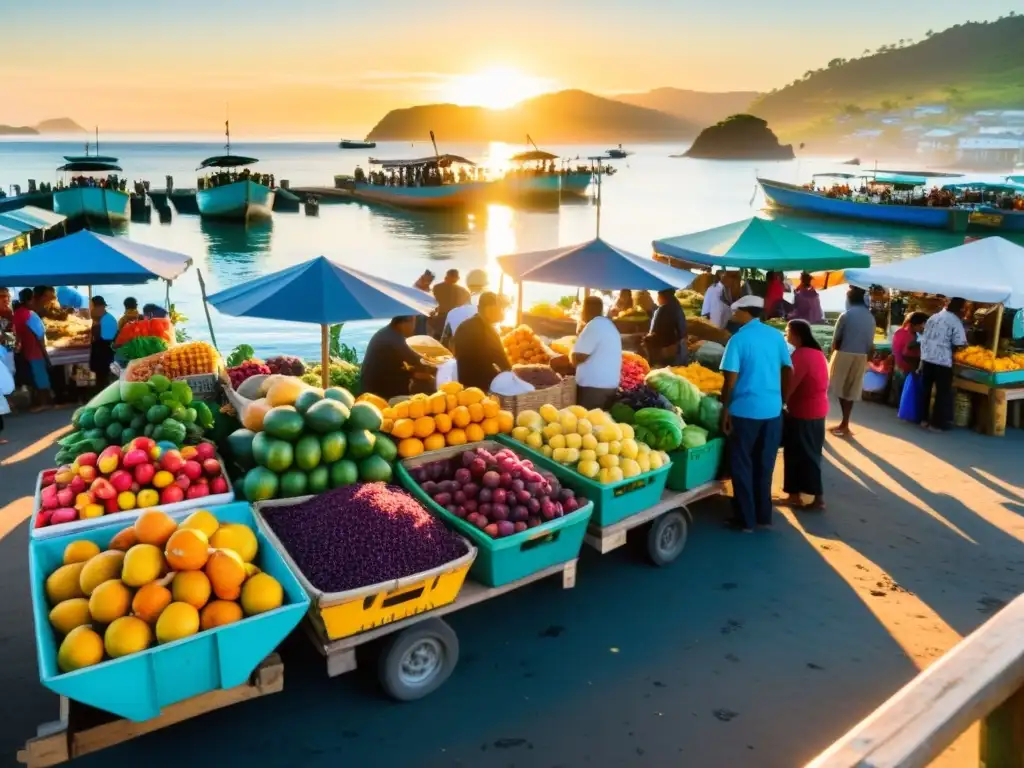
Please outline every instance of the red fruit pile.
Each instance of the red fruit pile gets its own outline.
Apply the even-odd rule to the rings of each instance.
[[[228,369],[228,373],[231,383],[233,389],[237,389],[242,382],[251,377],[257,375],[270,375],[273,371],[264,363],[256,359],[249,359],[237,366]]]
[[[305,364],[300,358],[289,355],[282,355],[266,359],[266,364],[270,369],[270,373],[293,376],[302,376],[305,372]]]
[[[111,446],[98,453],[83,453],[72,464],[45,471],[42,476],[39,507],[34,522],[34,527],[41,528],[138,508],[169,504],[228,492],[230,488],[212,443],[202,443],[177,450],[163,450],[149,437],[138,437],[122,447]]]
[[[577,497],[572,489],[563,488],[552,473],[535,470],[532,461],[522,459],[507,447],[494,454],[483,448],[465,450],[458,458],[432,462],[413,469],[412,476],[427,494],[438,504],[454,515],[465,520],[493,538],[500,538],[516,534],[571,513],[588,504],[586,497]]]
[[[647,372],[642,364],[634,360],[624,356],[622,362],[620,373],[620,388],[627,391],[636,389],[644,385]]]

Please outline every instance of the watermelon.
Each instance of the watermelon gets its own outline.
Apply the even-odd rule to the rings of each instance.
[[[168,406],[161,404],[155,404],[147,409],[146,414],[147,421],[151,424],[159,424],[169,418],[171,412]]]
[[[101,406],[95,409],[93,416],[94,423],[96,429],[105,430],[108,425],[109,426],[113,419],[112,408],[108,406]]]
[[[348,390],[341,387],[330,387],[324,391],[324,397],[330,399],[340,402],[350,409],[355,404],[355,398]]]
[[[341,430],[349,418],[349,409],[337,400],[325,398],[309,407],[304,416],[306,426],[315,432],[324,434]]]
[[[359,475],[359,479],[364,482],[391,482],[393,471],[392,465],[380,456],[373,455],[360,461],[358,465]]]
[[[346,453],[347,457],[353,459],[363,459],[373,454],[375,443],[375,434],[367,430],[360,430],[348,433],[348,441]]]
[[[318,391],[311,389],[306,389],[299,394],[294,403],[296,410],[301,414],[305,414],[310,407],[325,398]]]
[[[355,483],[359,480],[359,473],[357,464],[351,460],[343,459],[330,465],[327,469],[329,469],[329,479],[331,488],[336,488]]]
[[[330,474],[327,466],[322,465],[307,473],[307,479],[308,483],[307,492],[311,494],[317,494],[322,493],[329,489],[330,485]]]
[[[135,415],[134,409],[125,401],[114,406],[112,410],[112,417],[123,426],[129,426]]]
[[[84,407],[76,411],[76,417],[73,418],[73,425],[80,430],[87,430],[95,427],[94,419],[95,409]]]
[[[350,410],[349,421],[349,430],[363,430],[376,431],[380,429],[383,421],[381,413],[376,407],[369,403],[365,402],[360,402],[354,404]]]
[[[269,436],[293,442],[301,435],[304,426],[302,415],[292,406],[278,406],[271,409],[266,413],[263,424],[263,429]]]
[[[320,438],[321,460],[322,464],[331,464],[343,458],[345,454],[347,446],[347,438],[345,433],[339,431],[325,434]]]
[[[261,432],[254,435],[251,448],[253,459],[255,463],[262,466],[266,466],[267,458],[272,439],[265,433]]]
[[[120,445],[123,443],[122,439],[122,435],[124,428],[118,421],[112,421],[104,431],[106,439],[113,445]]]
[[[257,434],[245,428],[241,428],[231,433],[227,438],[227,443],[232,455],[237,461],[245,466],[251,466],[254,461],[254,456],[253,445]]]
[[[243,494],[246,500],[252,502],[261,501],[273,498],[277,495],[279,487],[279,477],[268,469],[261,467],[255,467],[246,474],[242,486]]]
[[[374,453],[390,463],[393,463],[396,459],[398,454],[397,447],[390,437],[380,433],[374,433],[375,440]]]
[[[289,469],[292,465],[294,461],[294,450],[292,444],[284,440],[271,439],[270,443],[267,449],[264,466],[274,472],[279,474]]]
[[[282,499],[306,495],[308,483],[306,474],[300,470],[297,469],[286,472],[280,476],[279,495]]]
[[[296,465],[300,470],[309,471],[315,469],[320,463],[322,454],[320,440],[316,435],[305,435],[296,442],[294,452]]]

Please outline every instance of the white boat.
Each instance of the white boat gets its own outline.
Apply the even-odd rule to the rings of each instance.
[[[204,217],[244,221],[254,218],[266,218],[271,217],[275,196],[273,175],[250,172],[248,168],[240,172],[232,170],[257,163],[259,159],[231,154],[229,126],[226,121],[226,137],[225,154],[211,157],[204,160],[196,170],[217,169],[206,177],[200,177],[197,184],[196,201],[200,215]]]
[[[86,155],[64,157],[68,162],[56,169],[61,172],[75,174],[67,185],[60,186],[53,191],[53,210],[73,220],[81,220],[102,225],[118,224],[127,221],[131,196],[124,189],[124,182],[116,175],[123,170],[117,164],[117,158],[108,156],[88,155],[88,144]]]

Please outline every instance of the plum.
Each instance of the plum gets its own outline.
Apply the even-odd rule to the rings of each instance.
[[[445,508],[448,512],[454,515],[457,509],[456,505],[452,504],[449,504],[445,506]]]
[[[464,508],[466,509],[467,513],[473,513],[477,512],[478,508],[478,502],[474,499],[467,499],[463,504]]]
[[[537,482],[528,482],[526,486],[526,490],[531,497],[537,497],[541,495],[541,483]]]
[[[477,495],[477,500],[481,503],[488,503],[492,502],[493,491],[489,488],[481,488]]]
[[[443,480],[437,483],[437,488],[438,492],[445,493],[452,493],[455,489],[454,482],[447,480]]]
[[[496,503],[492,505],[492,510],[490,516],[492,520],[498,521],[507,520],[510,512],[509,507],[503,503]]]
[[[469,469],[473,477],[482,477],[487,471],[487,464],[482,458],[475,458],[470,465]]]
[[[477,498],[480,488],[476,483],[469,482],[463,485],[461,489],[468,499],[473,499]]]
[[[509,488],[511,484],[512,480],[511,474],[503,471],[499,476],[499,487],[504,488]]]
[[[501,479],[501,475],[494,471],[486,471],[482,477],[482,485],[489,488],[496,488],[499,486]]]
[[[558,494],[558,500],[563,502],[575,496],[575,492],[571,489],[567,488],[562,488]]]
[[[465,493],[461,490],[456,490],[452,495],[453,503],[457,505],[463,505],[467,500]]]
[[[509,521],[505,520],[497,522],[497,529],[499,536],[506,537],[504,536],[509,536],[515,533],[515,524]]]
[[[456,470],[454,474],[454,480],[460,484],[466,484],[472,481],[472,475],[469,469],[463,467]]]
[[[478,515],[476,512],[469,512],[465,518],[468,523],[475,526]]]
[[[472,450],[467,450],[462,453],[460,457],[461,463],[464,468],[469,468],[476,459],[476,453]]]
[[[492,505],[489,503],[481,503],[478,508],[478,514],[486,518],[490,517],[492,513]]]
[[[506,490],[502,488],[498,488],[492,491],[492,503],[497,504],[505,504],[508,499],[508,494]]]
[[[541,508],[541,504],[539,499],[532,497],[527,500],[526,505],[531,515],[535,516],[540,514]]]
[[[576,499],[578,506],[581,508],[585,506],[589,503],[588,499],[584,496],[577,496]]]
[[[460,518],[466,518],[467,512],[464,506],[459,505],[453,510],[453,514]]]
[[[420,484],[423,491],[429,495],[432,496],[439,491],[437,483],[431,480],[428,480]]]
[[[517,493],[520,491],[525,490],[525,483],[523,479],[514,477],[509,487],[513,491]]]
[[[513,524],[514,526],[514,532],[519,533],[527,530],[528,526],[527,522],[523,521],[517,521]]]
[[[567,513],[571,513],[576,511],[579,507],[577,500],[573,497],[571,497],[562,502],[564,511]]]
[[[529,511],[527,507],[522,505],[515,505],[510,512],[509,519],[513,521],[526,521],[529,517]]]
[[[482,515],[478,515],[475,524],[478,529],[484,530],[491,525],[486,517]]]
[[[543,522],[540,518],[536,517],[530,517],[527,524],[529,528],[534,528],[540,526]]]
[[[450,504],[452,500],[451,494],[446,492],[442,492],[434,495],[433,499],[438,505],[442,506],[446,506]]]
[[[556,514],[556,506],[548,499],[544,499],[541,504],[541,516],[546,520],[551,520],[555,518]]]
[[[531,496],[529,492],[524,489],[521,489],[515,493],[515,499],[521,504],[526,504],[530,500]]]

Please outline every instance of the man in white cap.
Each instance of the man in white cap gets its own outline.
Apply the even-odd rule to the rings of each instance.
[[[449,346],[448,342],[454,337],[456,331],[461,323],[477,314],[477,304],[479,297],[488,287],[488,275],[483,269],[474,269],[466,276],[466,283],[469,290],[469,300],[465,303],[450,310],[447,316],[444,329],[440,340],[443,345]]]
[[[793,363],[784,336],[777,330],[760,322],[765,300],[749,294],[731,304],[733,322],[740,326],[727,343],[721,365],[724,381],[721,396],[722,408],[721,427],[728,440],[735,518],[732,525],[743,532],[751,532],[755,526],[766,528],[772,523],[772,476],[781,440],[783,396],[788,388]]]

